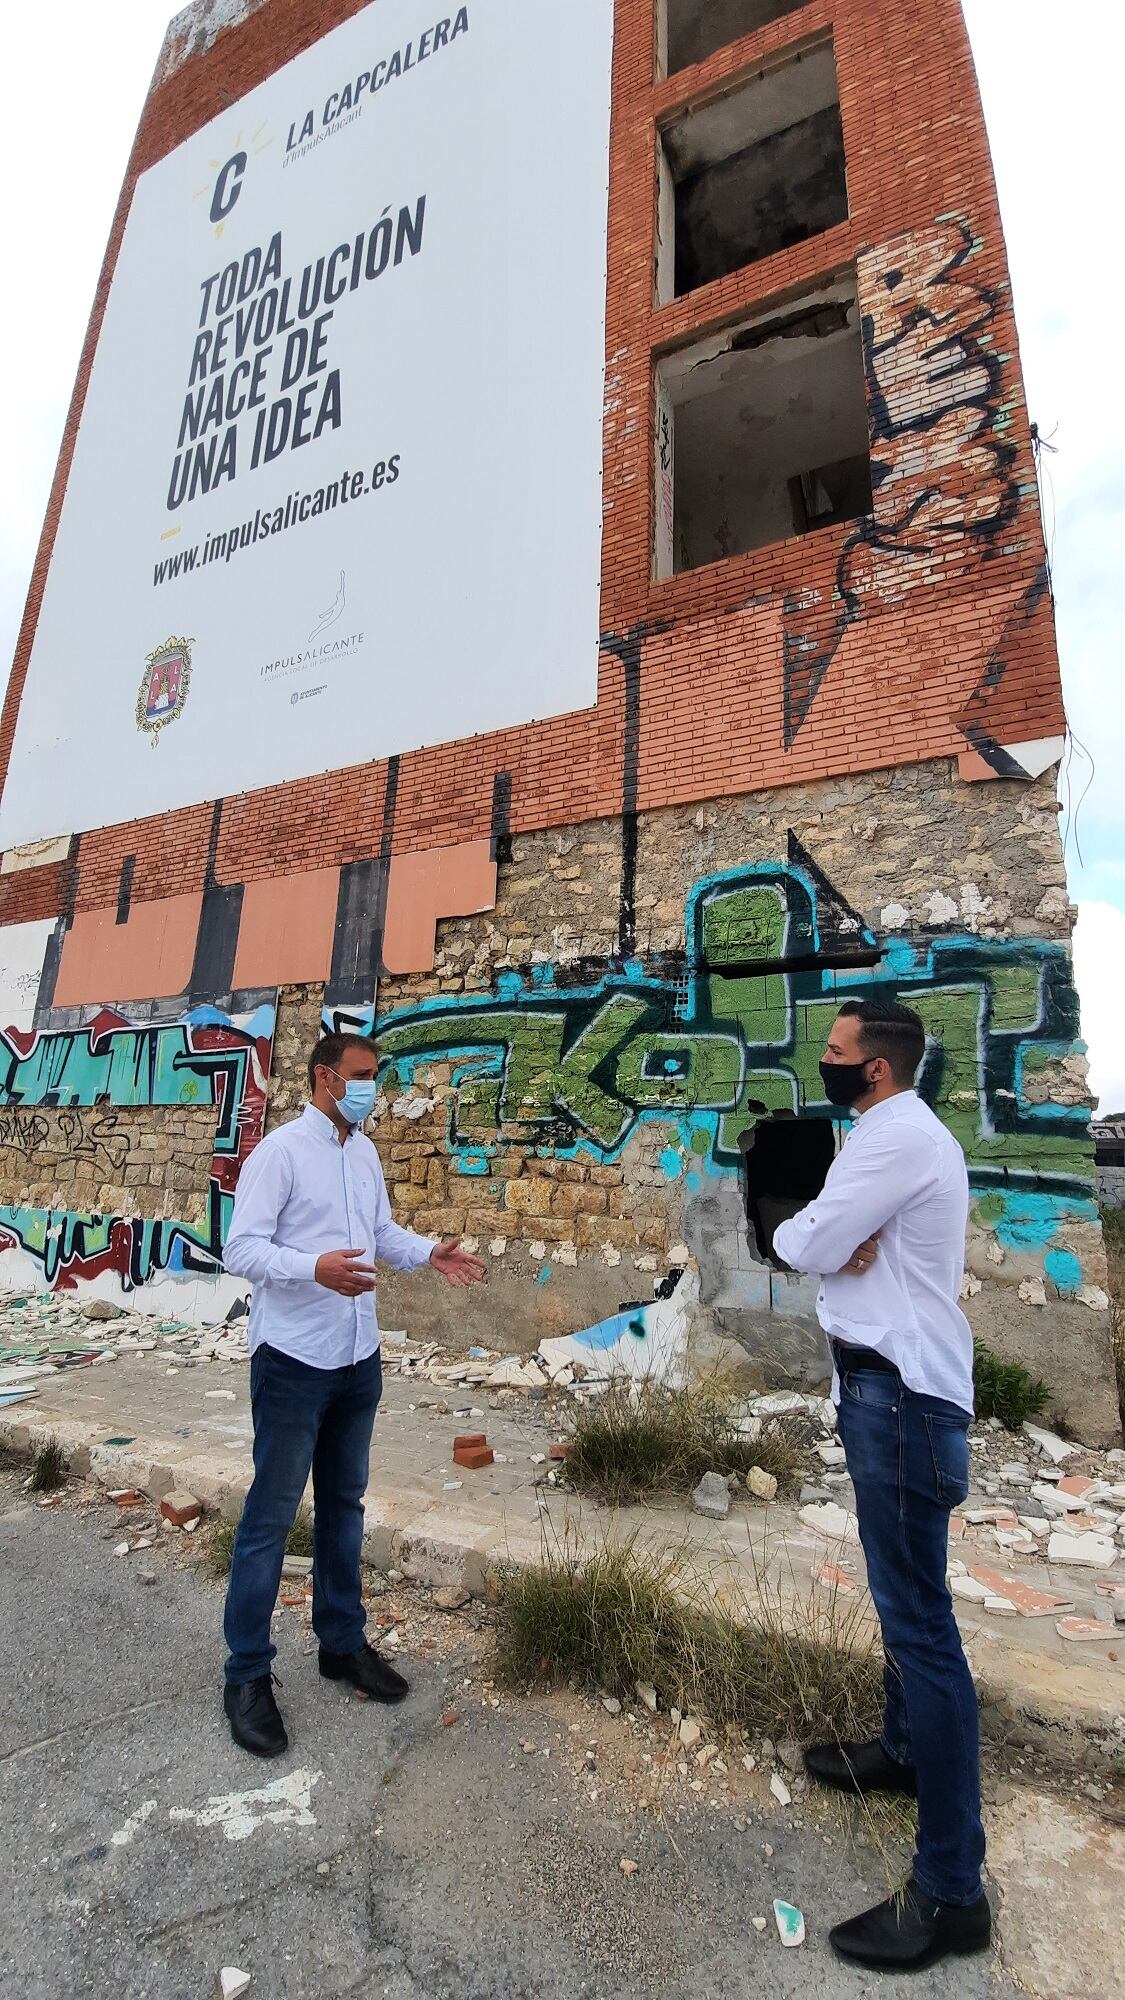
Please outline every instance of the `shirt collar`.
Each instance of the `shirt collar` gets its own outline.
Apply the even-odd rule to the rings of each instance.
[[[916,1095],[912,1090],[898,1092],[861,1114],[856,1116],[852,1127],[853,1131],[860,1128],[869,1129],[872,1122],[880,1119],[881,1115],[890,1113],[892,1107],[901,1103],[904,1098]]]
[[[309,1101],[304,1108],[303,1120],[308,1126],[312,1134],[319,1139],[328,1141],[337,1148],[341,1145],[337,1129],[330,1118]],[[344,1145],[354,1133],[354,1126],[345,1136]]]

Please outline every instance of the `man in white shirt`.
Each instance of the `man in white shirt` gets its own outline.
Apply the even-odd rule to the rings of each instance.
[[[455,1287],[484,1279],[485,1266],[454,1242],[438,1242],[394,1223],[377,1150],[361,1129],[375,1106],[377,1062],[373,1041],[353,1034],[328,1034],[313,1049],[308,1068],[311,1100],[300,1118],[269,1133],[249,1157],[240,1175],[224,1259],[228,1271],[253,1282],[249,1327],[255,1474],[237,1530],[225,1609],[226,1664],[224,1704],[235,1742],[258,1756],[275,1756],[289,1745],[273,1692],[271,1623],[285,1548],[311,1470],[314,1499],[313,1616],[323,1677],[348,1682],[365,1698],[394,1702],[408,1693],[408,1682],[366,1642],[360,1564],[371,1434],[382,1387],[374,1261],[408,1272],[430,1264]]]
[[[886,1663],[884,1728],[877,1743],[815,1746],[806,1753],[809,1772],[816,1780],[852,1792],[895,1791],[918,1799],[918,1835],[912,1877],[899,1894],[829,1933],[837,1953],[868,1968],[908,1971],[989,1945],[991,1911],[980,1884],[985,1841],[980,1816],[978,1707],[946,1583],[949,1513],[969,1492],[968,1429],[973,1409],[972,1334],[958,1303],[963,1273],[969,1183],[959,1144],[912,1089],[926,1041],[919,1015],[893,1001],[846,1002],[832,1027],[821,1069],[827,1101],[859,1115],[816,1200],[775,1230],[774,1251],[790,1268],[822,1276],[817,1311],[833,1352],[833,1383],[871,1589],[882,1630]]]

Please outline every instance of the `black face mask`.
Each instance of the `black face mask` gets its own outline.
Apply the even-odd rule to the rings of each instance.
[[[864,1073],[870,1058],[856,1063],[831,1063],[822,1060],[819,1064],[825,1095],[829,1103],[837,1107],[850,1108],[866,1093],[868,1082]]]

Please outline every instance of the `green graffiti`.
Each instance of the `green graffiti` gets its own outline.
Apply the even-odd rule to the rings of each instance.
[[[826,930],[817,901],[826,887],[793,866],[755,869],[701,883],[688,901],[682,974],[626,967],[585,986],[566,986],[555,970],[506,981],[501,999],[439,999],[380,1020],[377,1031],[382,1069],[408,1079],[420,1061],[451,1061],[456,1081],[449,1136],[451,1148],[480,1160],[511,1143],[556,1152],[616,1153],[643,1119],[678,1127],[682,1144],[720,1170],[737,1165],[739,1136],[755,1118],[779,1109],[831,1118],[818,1069],[829,1027],[842,1000],[878,993],[901,999],[921,1013],[927,1032],[927,1052],[918,1087],[963,1145],[970,1163],[985,1180],[1002,1171],[1088,1182],[1093,1174],[1085,1113],[1022,1101],[1020,1068],[1041,1049],[1053,1056],[1075,1045],[1078,1009],[1066,951],[1047,941],[990,942],[963,935],[912,944],[857,938],[826,967],[808,948]]]

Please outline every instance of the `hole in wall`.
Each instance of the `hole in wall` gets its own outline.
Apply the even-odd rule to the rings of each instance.
[[[795,9],[802,0],[658,0],[658,42],[661,59],[658,66],[661,74],[671,74],[704,60],[721,48],[758,30]]]
[[[854,276],[849,276],[662,359],[655,377],[656,421],[654,573],[658,578],[731,557],[871,512],[872,492],[860,322]]]
[[[657,299],[662,304],[815,235],[848,218],[843,134],[833,48],[827,45],[790,60],[717,99],[693,109],[660,130],[658,153],[658,220]]]
[[[743,1160],[743,1184],[750,1238],[762,1261],[780,1269],[787,1269],[773,1253],[774,1232],[781,1222],[796,1214],[820,1193],[836,1150],[834,1126],[828,1118],[799,1118],[793,1111],[777,1111],[758,1121],[738,1137]]]

